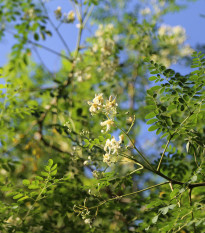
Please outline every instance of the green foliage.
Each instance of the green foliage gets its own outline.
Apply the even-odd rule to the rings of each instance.
[[[204,195],[205,161],[204,157],[205,147],[204,125],[205,113],[205,55],[201,52],[194,52],[186,42],[185,30],[179,26],[172,27],[162,25],[161,20],[166,13],[180,10],[184,7],[173,1],[140,2],[119,0],[103,1],[71,1],[73,10],[68,13],[61,7],[50,11],[52,4],[42,1],[25,0],[21,1],[0,0],[0,39],[7,38],[9,32],[15,39],[8,61],[0,70],[0,127],[0,196],[0,232],[133,232],[205,232]],[[192,53],[192,64],[187,65],[194,70],[189,73],[182,75],[170,67],[173,63],[187,58]],[[39,48],[59,57],[60,68],[55,71],[42,59]],[[73,47],[63,31],[68,29],[78,23],[78,35]],[[48,37],[52,37],[65,46],[65,51],[57,51],[47,45]],[[88,28],[91,33],[84,41],[83,33]],[[142,134],[146,129],[146,137],[142,139]],[[33,53],[37,53],[38,61],[34,58]],[[90,17],[95,26],[91,28]],[[147,131],[145,126],[145,121],[149,127]]]

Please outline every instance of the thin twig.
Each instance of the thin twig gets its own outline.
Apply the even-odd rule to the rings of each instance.
[[[41,63],[44,68],[51,74],[52,74],[48,68],[45,64],[38,51],[36,47],[34,46],[33,45],[33,49]]]
[[[41,0],[40,1],[40,2],[43,8],[47,15],[49,21],[52,27],[53,27],[57,34],[60,39],[64,45],[69,55],[71,56],[71,52],[68,46],[60,32],[59,33],[58,27],[54,26],[56,25],[54,24],[49,16],[48,12],[43,1]]]
[[[129,139],[134,148],[145,162],[151,169],[152,171],[156,171],[155,170],[150,163],[145,157],[138,149],[135,145],[131,138],[130,137],[122,128],[117,125],[117,126]]]
[[[153,188],[161,186],[170,183],[168,182],[165,182],[155,185],[149,187],[141,190],[126,194],[119,196],[117,196],[113,198],[108,199],[100,203],[98,204],[100,205],[94,206],[88,209],[90,209],[97,208],[102,205],[108,202],[118,199],[128,196],[136,194],[142,192],[149,190]]]
[[[72,62],[72,59],[71,59],[65,55],[54,50],[48,47],[38,43],[34,42],[30,40],[27,40],[27,42],[38,47],[40,47],[46,50],[55,54],[68,60]]]
[[[192,188],[190,188],[189,191],[189,198],[190,208],[192,205],[192,199],[191,195],[192,191]],[[195,233],[197,232],[196,229],[195,223],[193,224],[194,232]],[[191,213],[192,219],[193,221],[194,219],[193,209]]]
[[[157,171],[160,171],[160,167],[164,156],[168,146],[170,142],[172,137],[171,136],[169,140],[168,140],[163,152],[160,159],[157,169]]]
[[[91,15],[94,8],[94,6],[93,4],[90,8],[89,12],[85,15],[85,17],[83,21],[83,28],[84,28],[90,16]]]

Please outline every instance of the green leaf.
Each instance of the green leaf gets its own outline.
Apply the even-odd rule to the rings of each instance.
[[[45,171],[49,172],[50,171],[50,167],[48,166],[46,166],[44,167]]]
[[[27,187],[30,189],[39,189],[40,187],[39,186],[35,184],[32,184]]]
[[[53,160],[51,159],[49,159],[48,162],[48,167],[50,167],[51,168],[53,164]]]
[[[106,134],[106,139],[111,139],[112,135],[110,134]]]
[[[37,180],[41,180],[42,182],[43,178],[39,176],[36,176],[35,179]]]
[[[69,174],[68,176],[63,177],[63,180],[69,180],[70,178]]]
[[[170,134],[167,132],[163,134],[160,138],[161,139],[167,136],[168,135]]]
[[[145,59],[144,57],[144,62],[150,62],[150,60],[147,56]]]
[[[149,131],[153,131],[159,128],[159,126],[158,125],[154,125],[152,126],[147,130]]]
[[[98,137],[101,143],[102,142],[105,140],[103,136],[100,136]]]
[[[24,195],[22,194],[18,194],[14,196],[13,199],[18,199],[22,197]]]
[[[146,124],[149,124],[147,125],[152,124],[158,121],[158,119],[154,118],[155,119],[150,119],[149,122],[148,120]]]
[[[39,35],[36,33],[34,33],[34,38],[37,42],[39,39]]]
[[[57,164],[55,164],[51,169],[51,171],[55,170],[57,168]]]
[[[150,119],[156,116],[157,114],[154,112],[152,112],[150,113],[145,116],[145,119]]]
[[[87,139],[85,139],[84,142],[85,143],[84,147],[88,147],[90,144],[89,140]]]
[[[21,198],[16,202],[21,202],[29,198],[28,196],[25,196]]]
[[[155,86],[149,89],[152,93],[153,92],[159,90],[161,87],[162,86]]]
[[[41,175],[47,177],[49,176],[49,173],[45,172],[44,173],[42,170]]]
[[[99,144],[100,143],[99,139],[95,138],[94,141],[95,144]]]
[[[30,185],[30,181],[26,179],[25,179],[22,181],[23,185],[27,186]]]
[[[152,76],[148,79],[151,81],[153,81],[157,79],[157,77],[156,76]]]
[[[52,176],[53,176],[57,174],[57,169],[55,170],[49,174]]]
[[[160,134],[162,131],[161,127],[160,129],[159,127],[156,132],[156,135]]]
[[[170,194],[170,198],[172,199],[176,196],[179,191],[179,189],[175,188]]]
[[[94,145],[92,142],[89,146],[89,149],[92,149]]]
[[[149,73],[151,74],[158,74],[160,72],[158,70],[154,70]]]

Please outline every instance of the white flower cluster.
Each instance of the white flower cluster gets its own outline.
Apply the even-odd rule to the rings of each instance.
[[[106,152],[104,156],[103,157],[103,162],[107,163],[109,166],[111,162],[114,162],[115,158],[116,157],[112,156],[118,154],[118,150],[120,149],[120,144],[122,143],[123,139],[123,135],[120,135],[119,137],[119,141],[116,141],[114,137],[113,136],[111,140],[109,139],[106,140],[106,143],[104,147],[104,151]]]
[[[91,101],[93,102],[88,101],[88,104],[92,106],[89,108],[89,110],[91,113],[91,115],[93,115],[97,113],[101,110],[102,110],[103,106],[103,101],[104,103],[103,97],[103,93],[99,94],[100,95],[95,94],[95,98]]]
[[[159,45],[161,48],[158,55],[154,53],[151,57],[151,58],[154,62],[158,62],[161,63],[167,67],[169,67],[172,63],[176,63],[176,62],[178,58],[190,55],[193,51],[189,45],[185,43],[187,37],[186,36],[186,32],[184,28],[178,25],[173,27],[169,25],[164,24],[158,29]]]
[[[95,33],[95,35],[97,38],[97,44],[96,42],[93,46],[93,51],[96,52],[100,50],[100,51],[102,54],[102,56],[108,56],[112,55],[112,51],[113,51],[115,44],[115,42],[111,36],[111,34],[114,28],[114,26],[113,24],[109,24],[105,26],[104,26],[101,24]]]
[[[145,8],[141,10],[140,9],[140,14],[146,16],[144,15],[149,15],[151,13],[151,9],[148,7]]]
[[[95,94],[95,98],[91,101],[93,102],[88,101],[88,104],[92,106],[90,108],[89,110],[91,113],[93,115],[101,111],[107,116],[110,115],[115,115],[117,113],[116,108],[119,105],[116,103],[116,99],[111,96],[110,96],[108,101],[107,99],[105,104],[104,105],[103,93],[99,94]],[[111,124],[108,118],[107,123]]]
[[[75,14],[74,11],[70,10],[72,11],[67,12],[69,13],[64,13],[64,22],[66,23],[70,23],[74,22],[75,18]]]
[[[84,220],[85,224],[90,224],[88,225],[92,226],[90,225],[92,221],[91,220],[89,217],[90,213],[90,211],[86,210],[85,210],[81,212],[82,219]]]
[[[184,28],[179,25],[173,27],[169,25],[163,24],[158,30],[159,37],[166,37],[166,39],[169,39],[169,43],[176,44],[176,43],[179,44],[183,44],[185,42],[186,38],[186,32]]]
[[[91,77],[91,73],[92,69],[91,66],[86,66],[85,68],[83,64],[87,64],[86,63],[84,60],[85,57],[86,59],[86,57],[79,55],[79,57],[75,60],[73,64],[75,67],[75,69],[74,74],[70,74],[71,79],[72,77],[73,76],[76,81],[79,82],[87,81],[87,80],[91,79],[92,75]]]
[[[104,113],[108,119],[103,122],[100,122],[101,126],[106,127],[106,132],[109,131],[114,124],[114,116],[116,115],[117,111],[116,109],[118,105],[116,102],[116,99],[111,96],[107,99],[104,104],[103,93],[100,94],[95,94],[95,98],[91,101],[93,102],[87,101],[90,106],[89,111],[90,111],[92,115],[96,114],[100,112]],[[111,139],[107,139],[104,148],[105,153],[103,156],[103,162],[107,163],[109,166],[111,163],[116,161],[116,156],[121,146],[120,145],[123,141],[123,135],[119,135],[119,141],[117,141],[113,136]]]
[[[116,46],[116,39],[114,36],[114,26],[113,24],[103,25],[101,24],[95,33],[95,42],[93,43],[92,50],[94,54],[98,57],[99,66],[97,70],[99,74],[103,74],[103,79],[106,80],[112,78],[115,74],[118,64],[118,59],[113,57],[113,54],[115,54]]]
[[[107,99],[105,104],[104,105],[103,93],[100,94],[96,94],[94,100],[93,98],[92,102],[88,101],[88,103],[90,106],[89,111],[90,111],[92,115],[94,115],[100,112],[104,113],[107,117],[108,119],[103,122],[101,122],[101,126],[105,127],[106,128],[106,132],[109,131],[114,124],[114,120],[113,119],[117,112],[116,107],[117,109],[118,104],[116,102],[115,97],[114,100],[112,96],[110,96],[108,101]]]
[[[75,19],[75,15],[74,11],[70,10],[72,11],[67,12],[69,13],[64,13],[63,16],[63,22],[68,23],[72,23]],[[62,15],[62,9],[59,5],[55,11],[54,11],[56,19],[59,20],[61,19]]]
[[[56,19],[60,19],[62,16],[62,9],[59,5],[55,11],[54,11],[56,18]]]
[[[28,9],[25,13],[23,17],[23,19],[28,19],[33,20],[36,16],[34,8],[29,8],[31,9]]]

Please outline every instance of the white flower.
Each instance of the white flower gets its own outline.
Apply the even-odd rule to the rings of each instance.
[[[75,15],[74,11],[70,11],[69,13],[68,11],[67,18],[68,22],[73,22],[75,19]]]
[[[91,223],[91,219],[86,219],[84,220],[85,224],[90,224]]]
[[[120,142],[116,141],[114,137],[110,140],[111,139],[107,139],[106,142],[106,143],[104,147],[104,151],[110,154],[114,154],[117,153],[117,152],[120,147]]]
[[[92,173],[95,178],[98,178],[98,171],[96,170],[95,169]]]
[[[106,114],[116,114],[117,110],[116,112],[116,107],[119,105],[116,103],[116,99],[112,99],[112,95],[111,97],[110,95],[109,100],[107,100],[105,105],[103,106],[105,110]]]
[[[103,162],[108,163],[106,164],[110,165],[110,154],[106,153],[103,157]]]
[[[96,113],[98,113],[96,112],[100,109],[98,105],[90,102],[87,103],[92,106],[89,108],[89,112],[90,111],[92,115]]]
[[[100,123],[102,127],[103,126],[106,126],[106,132],[110,130],[111,126],[114,125],[114,121],[111,119],[109,119],[105,121]]]
[[[58,6],[56,10],[54,12],[57,19],[60,19],[62,15],[62,11],[60,10],[62,10],[60,6]]]
[[[85,160],[83,164],[85,166],[89,164],[89,161],[87,160]]]
[[[103,156],[103,162],[107,163],[108,165],[112,164],[110,163],[116,161],[116,157],[115,154],[118,154],[118,150],[120,149],[120,145],[123,140],[123,135],[120,135],[119,137],[119,141],[116,141],[114,137],[111,138],[113,139],[107,139],[104,147],[104,151],[106,152]]]
[[[104,100],[103,99],[103,93],[99,94],[98,95],[96,94],[95,93],[95,98],[93,99],[93,103],[101,105],[101,103],[102,105]]]
[[[98,50],[98,44],[96,44],[98,43],[94,44],[92,48],[93,52],[97,52]]]
[[[79,24],[81,23],[77,24],[76,23],[76,28],[80,28],[78,29],[82,28],[81,29],[83,28],[83,24]]]
[[[145,8],[140,11],[140,13],[143,15],[147,15],[151,13],[151,9],[148,7]]]
[[[121,144],[124,140],[124,135],[123,134],[119,136],[119,143]]]
[[[95,97],[92,102],[88,101],[88,104],[92,106],[89,108],[89,110],[93,116],[95,114],[102,109],[103,105],[103,100],[104,102],[103,97],[103,93],[99,94],[95,94]]]

